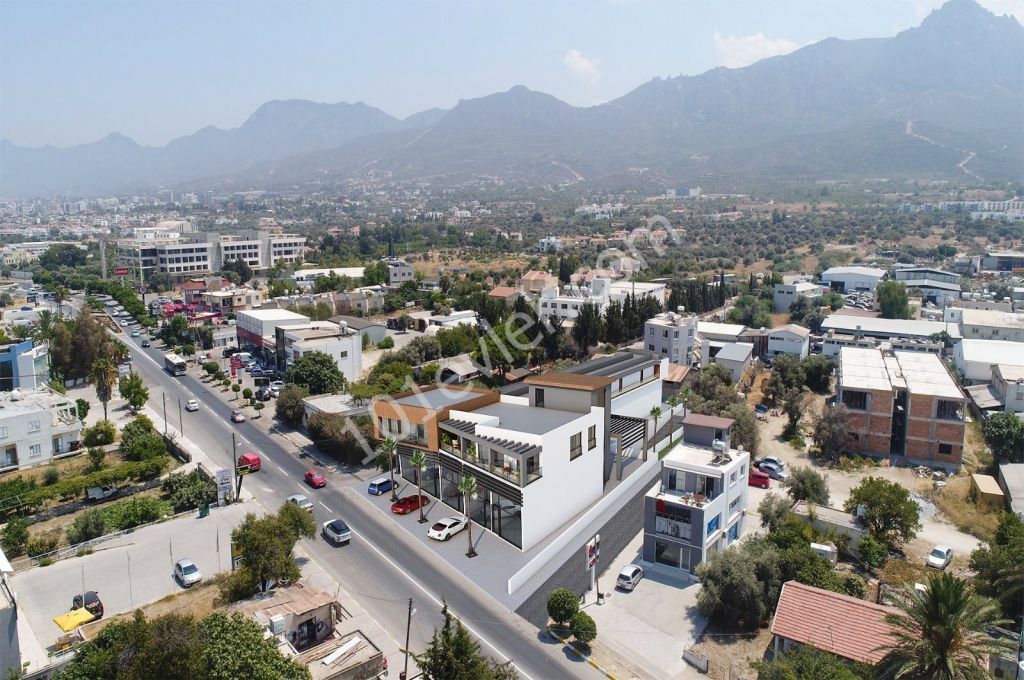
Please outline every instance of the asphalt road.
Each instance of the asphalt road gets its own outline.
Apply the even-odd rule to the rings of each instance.
[[[142,339],[120,336],[133,354],[133,370],[143,377],[150,389],[150,406],[161,414],[164,394],[167,398],[167,414],[172,427],[178,422],[177,399],[197,398],[202,405],[199,411],[183,414],[184,434],[223,467],[231,467],[231,432],[239,437],[238,453],[253,449],[264,458],[261,472],[246,477],[243,484],[267,509],[274,509],[290,495],[301,493],[313,500],[318,523],[340,515],[352,527],[356,540],[343,548],[333,548],[320,538],[304,541],[309,552],[403,648],[409,598],[413,599],[416,611],[412,618],[410,649],[422,650],[441,621],[442,600],[479,639],[484,652],[500,660],[512,660],[522,676],[530,678],[595,677],[597,671],[549,641],[535,627],[498,604],[464,576],[437,562],[431,552],[407,537],[355,495],[365,492],[365,481],[347,474],[324,469],[329,485],[316,491],[302,483],[302,474],[317,463],[289,451],[278,437],[271,437],[253,423],[232,424],[229,419],[232,406],[219,391],[190,376],[174,377],[163,370],[162,353],[158,347],[143,350],[137,344]],[[263,419],[273,418],[271,405]],[[361,476],[367,479],[374,474],[369,470]]]

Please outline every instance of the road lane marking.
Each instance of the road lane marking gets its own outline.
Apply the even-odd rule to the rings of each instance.
[[[301,483],[297,482],[296,481],[297,487],[298,485],[301,490],[305,491],[306,487]]]
[[[279,466],[275,464],[271,465],[276,469],[283,474],[286,474],[284,470]]]
[[[318,502],[324,509],[333,514],[333,511],[321,501],[318,501]]]

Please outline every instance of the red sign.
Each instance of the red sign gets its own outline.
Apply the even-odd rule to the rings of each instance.
[[[129,272],[129,268],[125,267],[117,267],[114,271],[115,276],[127,276]]]

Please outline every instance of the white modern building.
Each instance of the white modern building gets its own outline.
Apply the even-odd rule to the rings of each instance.
[[[395,288],[399,287],[405,283],[415,281],[415,272],[412,266],[404,260],[393,258],[387,258],[383,261],[387,267],[388,275],[388,286]]]
[[[365,267],[344,267],[340,268],[302,269],[295,271],[292,277],[297,284],[310,284],[320,277],[333,275],[342,278],[349,278],[354,284],[358,284],[363,278]]]
[[[944,321],[958,323],[961,337],[968,339],[1003,340],[1018,343],[1024,343],[1024,313],[1016,313],[993,310],[977,309],[947,308],[944,312]]]
[[[48,342],[44,341],[36,346],[32,339],[0,344],[0,391],[9,391],[13,389],[31,390],[43,385],[47,385],[50,379]]]
[[[325,321],[313,321],[308,323],[297,325],[280,325],[275,328],[275,335],[278,370],[285,370],[295,363],[302,355],[314,352],[321,352],[332,358],[347,381],[354,381],[359,379],[362,370],[361,353],[362,338],[360,333],[343,325]]]
[[[269,339],[270,343],[274,345],[275,329],[280,326],[296,326],[310,323],[309,317],[284,309],[262,309],[243,310],[236,315],[236,330],[239,346],[250,345],[260,347],[264,346],[264,338]]]
[[[603,311],[607,305],[609,284],[608,279],[594,279],[589,286],[570,285],[563,288],[561,293],[557,287],[545,288],[535,302],[538,315],[544,318],[556,317],[560,321],[574,321],[585,304],[589,303],[595,305],[599,310]]]
[[[740,382],[752,362],[754,344],[738,342],[736,343],[728,343],[711,359],[711,363],[719,365],[730,373],[733,382]]]
[[[773,311],[777,313],[788,312],[793,304],[801,297],[814,300],[822,295],[822,285],[805,280],[788,283],[778,283],[774,285],[773,294]]]
[[[837,334],[858,337],[870,337],[887,340],[896,338],[929,341],[935,335],[946,332],[954,343],[961,339],[960,327],[955,322],[915,320],[887,319],[878,317],[865,317],[836,314],[831,314],[822,322],[821,331],[824,335],[831,331]]]
[[[953,346],[952,351],[953,363],[963,376],[964,384],[971,385],[992,382],[993,367],[997,365],[1024,367],[1024,347],[1019,343],[1007,340],[965,339]]]
[[[666,283],[648,282],[616,281],[609,284],[608,293],[609,301],[624,303],[627,296],[632,295],[637,299],[649,297],[658,301],[663,307],[667,298],[667,288]]]
[[[263,232],[246,232],[237,234],[193,233],[153,238],[140,238],[124,239],[117,242],[118,265],[129,269],[132,276],[145,281],[158,272],[177,278],[184,278],[221,271],[225,262],[242,259],[254,270],[266,270],[282,259],[288,265],[304,253],[305,237],[294,234],[278,234]]]
[[[680,311],[661,313],[645,322],[643,342],[645,349],[665,357],[672,363],[688,366],[693,363],[692,355],[696,337],[697,316]]]
[[[960,274],[939,269],[923,267],[903,267],[893,270],[893,278],[898,281],[909,282],[924,280],[928,280],[951,284],[956,284],[959,288],[960,278]],[[910,283],[906,283],[908,288],[913,287]]]
[[[792,355],[799,359],[807,357],[809,353],[810,343],[810,330],[794,323],[769,330],[768,343],[768,356],[776,356],[781,354]]]
[[[885,275],[885,270],[878,268],[862,266],[837,266],[824,271],[821,276],[821,283],[839,292],[874,291]]]
[[[50,463],[54,459],[77,451],[80,447],[82,424],[78,417],[75,401],[44,386],[37,389],[28,391],[14,390],[0,394],[0,471],[27,468]]]

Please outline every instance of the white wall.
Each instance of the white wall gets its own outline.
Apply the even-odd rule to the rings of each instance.
[[[358,380],[361,375],[361,334],[352,332],[352,334],[302,342],[299,346],[293,345],[292,349],[300,353],[319,351],[329,355],[334,359],[342,373],[348,381]]]
[[[808,355],[809,351],[809,337],[800,338],[786,334],[775,334],[769,333],[769,339],[767,349],[768,355],[783,354],[788,354],[796,356],[802,359]]]
[[[745,371],[747,364],[747,362],[729,360],[727,359],[720,359],[716,357],[713,362],[719,365],[730,372],[733,382],[738,382],[742,377]]]

